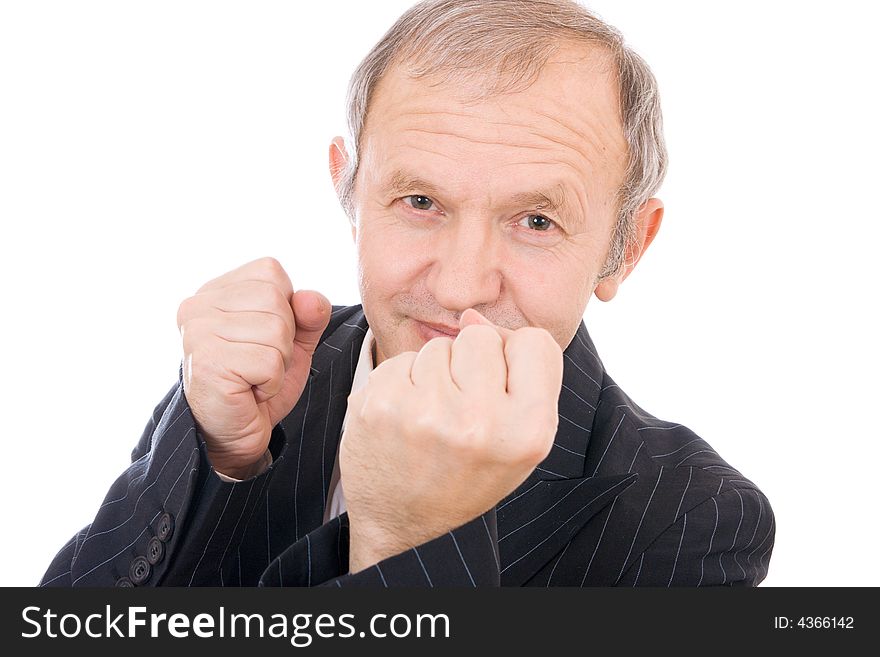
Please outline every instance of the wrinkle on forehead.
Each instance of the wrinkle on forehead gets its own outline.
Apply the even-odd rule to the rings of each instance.
[[[473,135],[464,135],[459,132],[429,129],[407,128],[400,132],[407,133],[426,134],[436,136],[448,137],[465,140],[471,143],[480,144],[491,146],[503,146],[524,149],[547,150],[551,150],[552,146],[545,144],[535,143],[519,142],[506,139],[483,139]],[[546,139],[560,145],[571,148],[571,144],[557,140],[550,139],[538,133],[530,132],[530,134],[540,139]]]
[[[480,99],[475,100],[472,85],[479,85],[478,72],[469,86],[457,80],[444,82],[411,77],[402,67],[392,68],[381,80],[371,101],[363,136],[363,164],[368,167],[381,167],[401,151],[412,149],[447,159],[462,158],[462,165],[492,163],[493,168],[508,167],[537,160],[545,164],[571,166],[581,178],[588,177],[594,193],[602,191],[602,196],[615,195],[625,173],[628,148],[619,116],[619,95],[610,55],[601,48],[587,48],[580,44],[573,49],[562,49],[547,61],[537,78],[524,90],[487,95],[484,87]]]

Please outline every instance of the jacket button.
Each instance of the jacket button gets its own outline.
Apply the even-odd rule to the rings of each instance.
[[[157,525],[157,536],[161,541],[166,542],[172,537],[174,530],[174,520],[172,514],[165,512],[160,518]]]
[[[156,565],[163,560],[165,551],[165,544],[155,536],[150,539],[147,550],[147,560],[152,565]]]
[[[144,556],[137,556],[132,560],[129,572],[129,576],[133,584],[140,585],[148,581],[151,575],[151,565]]]
[[[115,585],[117,587],[133,587],[135,586],[129,578],[123,576],[116,580]]]

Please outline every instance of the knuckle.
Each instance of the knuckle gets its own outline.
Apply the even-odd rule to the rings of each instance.
[[[367,379],[367,387],[374,389],[381,384],[389,367],[385,364],[391,361],[387,360],[369,372]]]
[[[490,437],[495,433],[491,427],[491,423],[485,418],[485,408],[477,406],[473,408],[473,412],[467,407],[461,408],[462,412],[456,414],[458,421],[450,422],[448,411],[436,414],[432,418],[434,431],[439,432],[448,447],[472,459],[480,457],[489,451],[490,443]]]
[[[543,421],[536,425],[535,429],[531,432],[530,437],[526,444],[526,456],[530,462],[537,464],[546,458],[554,444],[558,419],[556,416],[551,420],[548,415]]]
[[[360,410],[360,415],[364,422],[372,426],[382,425],[395,414],[395,405],[388,395],[366,394],[363,398]]]
[[[454,446],[462,452],[471,456],[472,458],[486,456],[490,451],[488,437],[487,433],[479,423],[471,422],[459,430],[453,438]]]
[[[200,321],[194,318],[183,321],[179,327],[182,344],[185,352],[190,352],[199,344],[203,341],[200,329]]]
[[[272,308],[282,312],[286,310],[291,313],[289,299],[278,285],[273,284],[269,286],[268,299]]]
[[[176,319],[178,328],[182,328],[183,326],[192,315],[194,301],[194,297],[188,297],[181,302],[178,307]]]
[[[211,380],[214,375],[214,358],[206,350],[200,349],[194,349],[186,353],[187,375],[192,382],[201,383]]]
[[[433,415],[428,412],[421,412],[415,414],[411,424],[415,434],[420,436],[423,435],[433,434],[437,432],[439,426]]]
[[[275,378],[284,372],[284,366],[281,354],[277,349],[270,347],[260,346],[254,350],[253,360],[266,380]]]
[[[266,349],[267,353],[267,365],[271,370],[274,376],[283,375],[285,369],[283,357],[281,351],[275,348]]]
[[[389,383],[402,378],[404,374],[408,375],[420,352],[414,352],[406,351],[387,359],[377,366],[370,374],[370,380],[380,384],[387,381]]]
[[[543,402],[532,404],[517,404],[517,411],[509,416],[504,423],[504,446],[500,454],[501,459],[514,464],[536,465],[548,455],[556,436],[558,417],[552,404]]]
[[[275,258],[270,256],[266,256],[255,261],[254,265],[257,270],[272,279],[285,274],[284,270],[280,262]]]
[[[266,280],[271,282],[281,288],[287,288],[291,287],[290,279],[287,273],[279,261],[273,257],[264,257],[258,261],[258,273]]]
[[[201,354],[191,351],[186,354],[185,363],[185,368],[187,376],[192,380],[197,380],[201,379],[204,373],[204,361]]]
[[[525,442],[520,459],[525,463],[532,466],[540,464],[548,455],[553,444],[553,440],[546,440],[546,436],[535,435],[532,439]]]
[[[274,314],[267,316],[269,334],[272,341],[279,346],[285,346],[292,341],[289,325],[283,318]]]

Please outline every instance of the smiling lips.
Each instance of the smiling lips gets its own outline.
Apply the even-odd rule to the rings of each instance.
[[[421,335],[427,340],[438,337],[444,337],[455,338],[460,331],[458,326],[453,327],[442,324],[437,324],[414,320]]]

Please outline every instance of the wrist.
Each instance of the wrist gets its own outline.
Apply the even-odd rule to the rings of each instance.
[[[410,542],[380,526],[369,523],[360,523],[350,517],[349,536],[349,573],[356,573],[384,560],[402,552],[411,547]]]
[[[417,520],[396,523],[383,523],[371,518],[361,518],[349,508],[349,568],[351,573],[359,572],[381,561],[433,540],[452,527],[427,526]]]
[[[216,454],[212,454],[211,450],[207,450],[208,459],[212,467],[218,475],[227,479],[240,481],[254,477],[264,473],[271,465],[273,461],[271,453],[267,449],[257,460],[249,463],[238,460],[233,460],[225,459]]]

